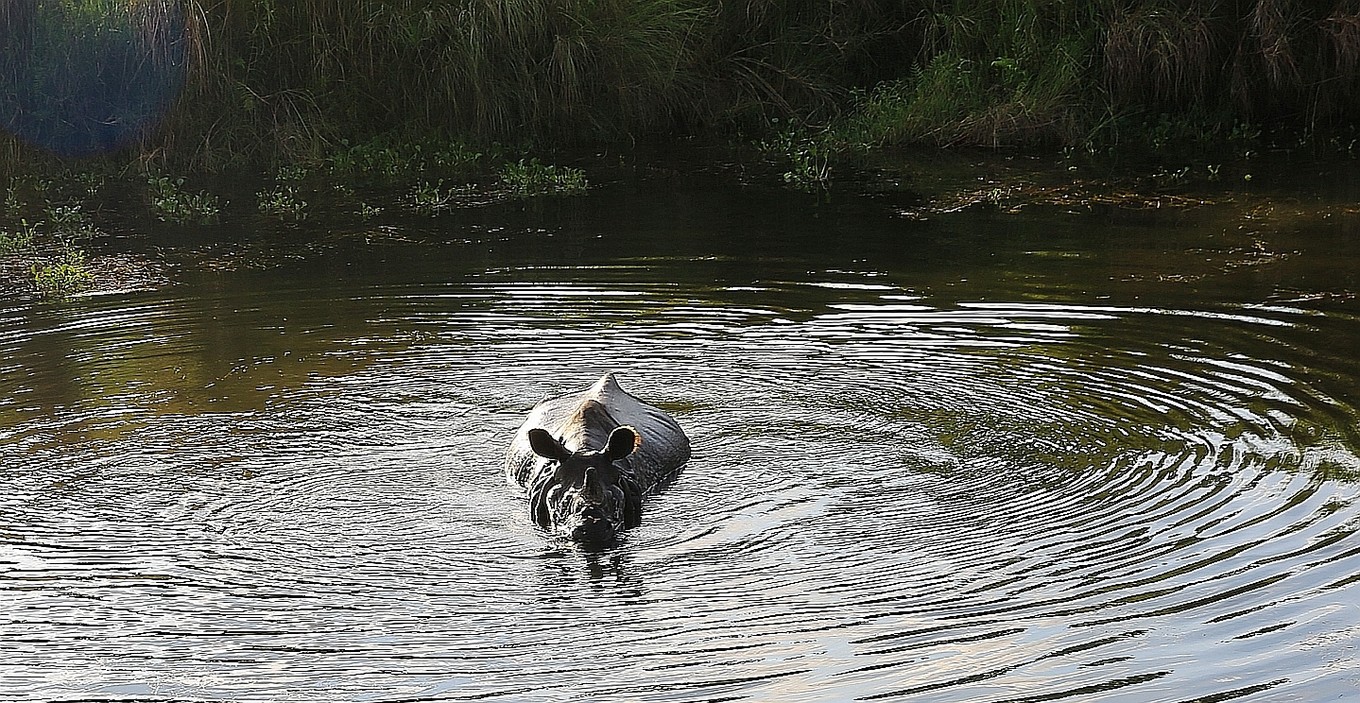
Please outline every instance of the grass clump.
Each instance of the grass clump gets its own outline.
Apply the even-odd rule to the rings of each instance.
[[[929,3],[921,18],[921,51],[906,73],[852,94],[850,115],[835,126],[844,141],[867,145],[921,143],[941,145],[1066,144],[1081,135],[1074,108],[1082,102],[1098,36],[1094,3],[1070,5],[1010,0],[996,4],[967,0]]]

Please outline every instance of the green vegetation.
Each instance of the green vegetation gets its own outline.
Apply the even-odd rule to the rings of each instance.
[[[432,184],[425,180],[421,180],[416,183],[407,197],[407,204],[414,210],[423,214],[434,214],[453,206],[454,200],[460,191],[456,189],[445,188],[442,180]]]
[[[499,175],[501,184],[507,188],[511,194],[522,197],[527,196],[551,194],[570,195],[583,193],[587,189],[588,183],[584,173],[581,169],[544,164],[535,159],[503,165]]]
[[[221,202],[220,198],[204,191],[191,193],[183,189],[184,178],[172,178],[161,175],[152,175],[147,178],[148,193],[152,207],[158,218],[164,221],[181,224],[208,224],[216,221],[220,212]]]
[[[63,247],[57,255],[31,265],[30,270],[34,285],[40,294],[47,297],[62,297],[87,290],[95,279],[86,265],[84,251],[73,247]]]
[[[259,211],[264,214],[276,216],[282,219],[291,220],[298,220],[305,219],[307,203],[299,197],[296,188],[289,186],[281,186],[274,189],[261,192],[257,194]]]
[[[812,191],[826,188],[831,181],[832,162],[840,148],[828,135],[812,132],[794,123],[776,132],[773,137],[761,143],[761,149],[771,156],[785,160],[789,166],[789,170],[783,173],[784,182],[800,190]]]
[[[97,234],[97,230],[88,216],[78,203],[46,207],[47,222],[54,233],[64,241],[89,238]]]
[[[354,145],[344,141],[338,149],[331,150],[322,155],[320,160],[332,175],[350,177],[389,178],[409,176],[433,171],[446,172],[465,172],[473,169],[482,161],[483,153],[461,142],[425,139],[401,140],[389,133]]]
[[[1080,149],[1222,144],[1246,138],[1333,141],[1346,148],[1360,102],[1360,9],[1343,0],[1091,0],[853,0],[831,3],[808,0],[352,0],[285,2],[274,0],[18,0],[0,5],[0,103],[17,107],[0,116],[13,137],[0,144],[0,169],[26,167],[50,152],[177,170],[213,170],[244,163],[297,165],[338,175],[436,179],[453,171],[486,167],[484,154],[511,143],[509,162],[556,145],[630,140],[651,135],[748,135],[787,160],[789,184],[814,189],[825,183],[836,155],[861,149],[904,144],[1062,147]],[[162,208],[168,220],[199,221],[217,206],[167,188]],[[505,185],[517,189],[541,175],[521,162],[503,172]]]
[[[43,297],[62,297],[86,290],[93,281],[93,275],[87,266],[84,252],[75,242],[94,236],[98,231],[78,204],[46,207],[47,220],[33,223],[21,218],[10,226],[0,229],[0,257],[13,257],[26,264],[29,277],[35,291]]]
[[[29,224],[27,220],[22,220],[14,228],[0,230],[0,255],[17,253],[25,251],[31,248],[36,236],[36,227]]]

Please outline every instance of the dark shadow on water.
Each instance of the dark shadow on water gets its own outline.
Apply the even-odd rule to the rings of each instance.
[[[582,551],[586,571],[594,585],[598,586],[611,581],[620,585],[629,581],[626,568],[627,558],[622,551],[602,549],[598,551]]]
[[[557,548],[538,555],[543,567],[537,589],[542,600],[552,603],[569,603],[584,593],[606,593],[625,598],[640,598],[647,592],[643,583],[630,567],[631,554],[626,544],[627,536],[610,546],[584,546],[563,541]]]

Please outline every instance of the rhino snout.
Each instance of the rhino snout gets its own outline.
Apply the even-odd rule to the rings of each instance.
[[[577,523],[571,531],[571,537],[576,540],[596,543],[609,541],[614,537],[616,529],[615,525],[608,517],[602,509],[595,507],[591,507],[582,512]]]

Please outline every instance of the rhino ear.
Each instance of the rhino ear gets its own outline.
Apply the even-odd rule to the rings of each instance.
[[[641,443],[641,438],[633,428],[628,426],[621,426],[614,429],[610,434],[605,452],[606,457],[612,461],[624,458],[637,449]]]
[[[529,430],[527,434],[531,448],[539,456],[550,459],[562,460],[571,456],[571,452],[567,451],[550,433],[545,430],[536,428]]]

